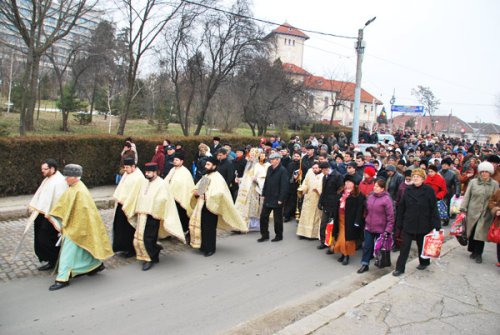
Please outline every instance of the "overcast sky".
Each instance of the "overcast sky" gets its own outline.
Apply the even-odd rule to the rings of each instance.
[[[254,17],[280,23],[287,22],[293,26],[305,29],[355,37],[366,21],[375,16],[378,18],[364,30],[366,45],[363,67],[362,87],[385,103],[386,110],[390,110],[389,101],[395,88],[396,104],[413,105],[418,103],[411,94],[411,89],[419,85],[428,86],[441,101],[438,114],[446,116],[450,113],[470,122],[494,122],[500,125],[500,115],[495,106],[495,96],[500,94],[500,44],[498,36],[500,32],[500,1],[496,0],[421,0],[417,1],[385,0],[342,1],[332,0],[253,0]],[[307,32],[310,38],[305,44],[304,59],[304,68],[313,74],[342,80],[355,78],[356,58],[353,40],[323,36]],[[269,31],[277,27],[269,25]]]

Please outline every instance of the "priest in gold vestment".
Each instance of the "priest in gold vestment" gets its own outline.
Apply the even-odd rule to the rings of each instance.
[[[191,200],[191,204],[193,212],[190,218],[190,234],[191,238],[190,242],[192,247],[200,249],[206,257],[212,256],[216,250],[216,232],[217,228],[229,231],[234,231],[247,232],[248,230],[246,225],[239,214],[234,205],[231,194],[226,182],[220,173],[216,171],[219,161],[214,157],[208,157],[205,165],[206,173],[196,185]]]
[[[169,234],[177,238],[185,244],[185,239],[184,235],[173,197],[165,186],[162,178],[158,176],[158,165],[155,163],[147,163],[145,166],[145,175],[146,179],[143,183],[140,190],[133,216],[130,221],[136,227],[133,243],[136,253],[136,259],[144,261],[142,270],[146,271],[152,268],[154,264],[159,262],[159,256],[162,246],[157,243],[158,237],[165,237]]]
[[[62,244],[58,264],[58,270],[56,282],[48,289],[52,291],[60,289],[69,285],[69,278],[84,274],[92,275],[104,269],[103,261],[113,255],[111,244],[103,222],[91,195],[84,183],[80,181],[83,171],[81,165],[69,164],[64,167],[63,174],[69,187],[61,196],[48,215],[49,220],[62,235]]]
[[[316,161],[308,171],[302,185],[297,189],[302,193],[304,197],[299,221],[296,234],[302,238],[315,239],[319,239],[319,230],[321,222],[322,211],[318,207],[318,203],[322,189],[322,185],[323,175]]]
[[[248,160],[242,177],[237,179],[239,186],[238,193],[235,204],[237,210],[250,231],[260,231],[260,215],[262,208],[262,191],[264,184],[268,167],[269,167],[271,163],[265,162],[265,155],[261,155],[261,150],[257,148],[252,148],[250,151]]]
[[[113,252],[121,252],[120,255],[125,258],[132,257],[136,255],[133,243],[135,228],[129,219],[133,217],[140,189],[146,179],[141,171],[136,165],[134,158],[126,158],[123,160],[124,168],[124,173],[113,195],[116,202],[116,206],[113,224]]]

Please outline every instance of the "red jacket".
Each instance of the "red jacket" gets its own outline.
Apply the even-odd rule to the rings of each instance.
[[[424,182],[424,183],[432,187],[432,189],[433,189],[437,199],[441,200],[445,197],[447,193],[447,189],[445,180],[442,176],[437,173],[432,177],[428,174]]]
[[[375,178],[372,178],[368,180],[365,178],[359,185],[359,190],[366,198],[372,192],[373,192]]]

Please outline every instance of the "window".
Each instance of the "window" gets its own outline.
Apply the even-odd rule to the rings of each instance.
[[[295,46],[295,40],[291,41],[293,42],[293,46]]]
[[[314,97],[315,96],[311,95],[309,97],[309,107],[312,108],[314,107]]]
[[[328,97],[324,97],[324,107],[325,109],[328,108],[329,104],[329,99]]]
[[[364,114],[367,114],[367,107],[368,106],[364,105]]]

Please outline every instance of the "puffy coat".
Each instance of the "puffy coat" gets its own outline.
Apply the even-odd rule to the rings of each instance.
[[[441,200],[446,196],[447,192],[446,182],[442,176],[436,173],[434,176],[427,175],[427,177],[424,182],[426,184],[430,186],[434,190],[437,200]]]
[[[394,224],[394,212],[393,207],[392,200],[387,192],[383,192],[379,193],[372,192],[368,197],[366,203],[365,230],[372,233],[383,233],[385,232],[392,233],[393,228]]]

